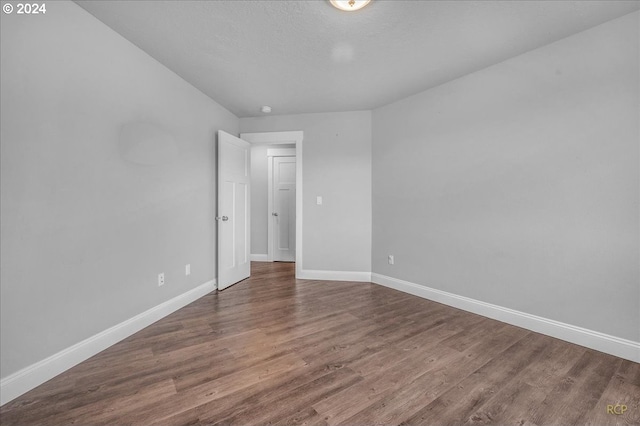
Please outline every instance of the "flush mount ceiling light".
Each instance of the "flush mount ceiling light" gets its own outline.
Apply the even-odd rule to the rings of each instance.
[[[335,7],[343,11],[356,11],[361,9],[368,4],[372,0],[330,0],[330,3]]]
[[[272,108],[269,106],[262,106],[260,111],[266,114],[267,114],[272,112]]]

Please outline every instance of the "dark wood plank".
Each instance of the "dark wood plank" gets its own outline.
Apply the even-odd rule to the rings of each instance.
[[[502,324],[495,328],[494,332],[486,339],[477,342],[462,353],[445,345],[438,345],[430,354],[428,360],[428,368],[424,374],[413,376],[400,387],[384,395],[345,421],[350,424],[371,424],[398,423],[402,420],[412,417],[410,424],[421,416],[415,414],[445,393],[452,390],[456,390],[459,383],[481,367],[497,357],[501,353],[529,335],[527,331]],[[437,415],[438,419],[447,417]]]
[[[279,397],[253,405],[231,417],[224,418],[217,415],[213,418],[204,420],[215,420],[214,425],[234,425],[280,423],[287,423],[299,418],[301,414],[310,408],[314,402],[322,400],[343,390],[348,389],[363,379],[347,368],[340,368],[331,371],[320,377],[288,392],[281,393]],[[311,417],[315,417],[318,413],[314,411]]]
[[[556,339],[550,339],[543,337],[546,345],[542,354],[522,369],[512,380],[501,387],[486,404],[480,405],[475,413],[471,414],[465,423],[476,425],[505,424],[519,424],[526,421],[531,414],[545,399],[549,390],[565,376],[587,349],[576,345],[571,345]]]
[[[211,293],[0,408],[1,425],[114,424],[196,425],[203,424],[299,424],[309,425],[362,424],[515,424],[532,426],[546,424],[640,424],[640,365],[370,283],[295,280],[293,263],[257,263],[252,266],[252,277],[219,293]],[[606,405],[618,403],[628,405],[625,415],[615,416],[606,413]]]
[[[532,413],[531,420],[537,424],[547,424],[554,421],[564,424],[579,424],[585,412],[589,412],[595,405],[605,390],[618,367],[620,361],[609,355],[593,351],[586,351],[562,379],[548,394],[545,399]]]
[[[407,420],[405,424],[425,424],[436,423],[438,419],[444,417],[453,423],[462,424],[473,411],[490,399],[503,386],[507,384],[527,365],[539,358],[547,343],[543,336],[532,333],[519,340],[495,356],[487,363],[470,374],[423,408]]]
[[[640,425],[640,364],[631,362],[626,360],[620,360],[620,366],[610,381],[607,387],[600,397],[600,399],[590,412],[586,413],[583,419],[583,423],[587,425]],[[616,404],[623,405],[627,408],[623,414],[619,415],[611,413],[607,411],[607,406]]]

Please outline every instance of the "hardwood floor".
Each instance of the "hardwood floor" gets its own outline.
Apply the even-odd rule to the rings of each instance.
[[[0,408],[1,425],[54,424],[241,424],[369,425],[376,424],[501,424],[519,425],[574,424],[640,424],[640,364],[634,363],[386,288],[366,283],[295,280],[293,263],[253,263],[252,277],[220,293],[211,293]],[[627,405],[624,415],[607,414],[608,405]]]

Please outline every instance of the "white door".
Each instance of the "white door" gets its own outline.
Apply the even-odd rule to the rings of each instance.
[[[218,150],[217,167],[218,171],[217,226],[218,242],[217,246],[218,274],[218,289],[221,290],[250,276],[250,143],[222,131],[218,131]]]
[[[273,157],[273,210],[272,214],[273,228],[273,261],[295,261],[296,197],[296,157]]]

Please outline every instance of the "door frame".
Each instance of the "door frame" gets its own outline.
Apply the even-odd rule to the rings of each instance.
[[[275,148],[271,148],[267,150],[268,174],[268,190],[267,225],[267,261],[272,262],[274,261],[274,251],[273,246],[275,242],[275,222],[272,215],[274,203],[273,186],[274,186],[273,177],[273,166],[274,158],[281,157],[294,157],[296,160],[296,168],[297,166],[296,148],[285,148],[279,149]],[[297,190],[297,168],[296,170],[296,192]],[[296,208],[297,206],[297,198],[296,200]]]
[[[303,263],[303,147],[304,131],[284,131],[282,132],[261,132],[241,133],[240,138],[254,145],[261,144],[275,145],[282,144],[295,144],[296,162],[296,234],[295,277],[301,276]]]

